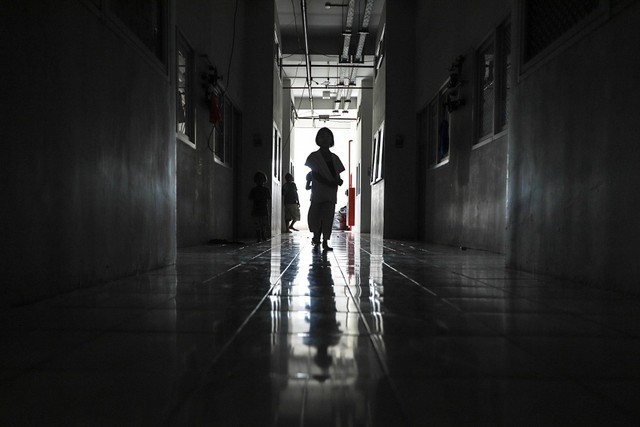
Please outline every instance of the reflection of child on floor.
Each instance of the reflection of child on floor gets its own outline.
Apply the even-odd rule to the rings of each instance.
[[[252,210],[251,214],[254,220],[257,240],[259,242],[266,240],[267,231],[269,227],[269,206],[271,198],[270,190],[265,187],[267,180],[266,176],[263,172],[259,171],[254,174],[254,182],[256,186],[252,188],[249,195],[249,199],[253,201]]]
[[[285,182],[283,185],[283,201],[285,208],[285,219],[287,224],[288,230],[298,231],[293,226],[295,222],[300,220],[300,206],[297,189],[293,176],[289,172],[285,176]]]

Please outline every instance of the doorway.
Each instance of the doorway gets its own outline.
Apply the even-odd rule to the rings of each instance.
[[[294,175],[295,182],[297,186],[300,203],[301,219],[295,225],[296,229],[308,231],[307,215],[310,205],[310,191],[305,189],[306,182],[305,177],[310,170],[305,164],[306,158],[312,152],[319,148],[315,143],[315,136],[320,128],[327,127],[333,132],[335,144],[330,150],[340,158],[346,170],[340,175],[344,182],[342,186],[338,188],[336,210],[348,205],[348,196],[344,193],[348,190],[349,178],[349,140],[355,140],[355,127],[349,124],[330,122],[297,120],[293,129],[291,149]],[[351,154],[351,175],[355,174],[355,165],[359,162]],[[352,180],[355,182],[355,175]]]

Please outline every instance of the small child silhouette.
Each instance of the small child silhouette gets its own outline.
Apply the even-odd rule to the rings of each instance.
[[[253,201],[251,214],[254,220],[257,242],[265,241],[269,224],[269,206],[271,198],[271,193],[265,186],[267,180],[266,173],[259,171],[254,174],[254,182],[256,185],[250,190],[249,199]]]
[[[285,182],[283,186],[283,201],[285,208],[285,219],[287,224],[288,230],[299,231],[292,226],[296,223],[295,222],[300,220],[300,204],[298,196],[297,187],[291,174],[288,172],[285,176]]]

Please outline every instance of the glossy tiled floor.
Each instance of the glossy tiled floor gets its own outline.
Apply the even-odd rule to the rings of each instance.
[[[640,301],[627,297],[506,269],[503,256],[476,251],[390,241],[374,244],[366,237],[337,232],[332,239],[335,252],[313,252],[307,234],[297,233],[260,244],[201,247],[182,251],[176,266],[0,313],[0,425],[133,425],[281,426],[596,425],[638,425],[640,421]]]

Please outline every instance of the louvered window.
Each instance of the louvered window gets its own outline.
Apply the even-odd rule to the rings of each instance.
[[[540,53],[578,24],[590,16],[599,8],[601,0],[525,0],[525,6],[524,25],[525,29],[524,50],[524,62],[528,61]]]

